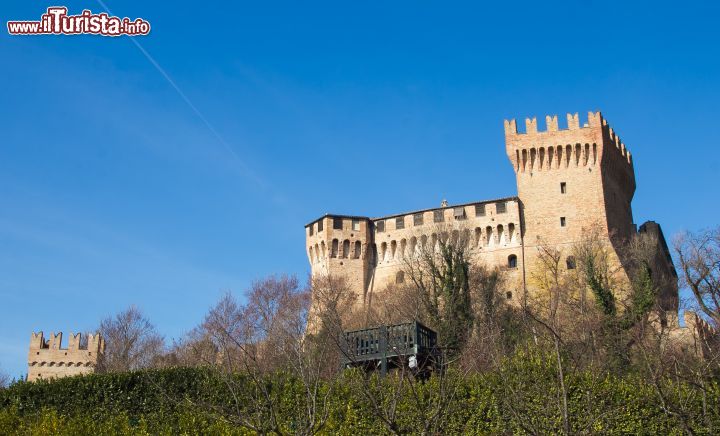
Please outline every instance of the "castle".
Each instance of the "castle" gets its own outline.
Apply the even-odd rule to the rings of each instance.
[[[313,276],[324,275],[344,276],[356,297],[357,309],[367,310],[373,307],[373,299],[382,299],[382,293],[389,285],[403,283],[405,279],[403,259],[429,244],[434,247],[442,225],[452,233],[467,232],[473,263],[504,269],[508,280],[504,296],[514,304],[520,304],[533,289],[529,277],[538,259],[540,245],[557,248],[563,255],[562,268],[572,269],[576,267],[570,248],[590,229],[598,229],[622,280],[629,282],[627,271],[629,262],[622,250],[623,244],[639,233],[652,234],[656,242],[653,272],[671,278],[660,292],[659,301],[667,314],[676,314],[678,309],[677,276],[660,226],[651,221],[636,227],[633,220],[631,202],[636,188],[633,159],[625,145],[599,112],[590,112],[581,127],[579,114],[567,114],[567,128],[560,129],[557,116],[546,116],[546,130],[538,130],[537,118],[525,119],[525,133],[519,133],[515,120],[505,120],[505,150],[516,176],[517,195],[497,199],[437,207],[375,218],[332,214],[325,215],[305,225],[307,253]]]
[[[90,334],[85,337],[86,341],[83,343],[81,334],[70,335],[67,349],[61,348],[62,342],[62,333],[52,334],[49,340],[45,341],[43,332],[31,334],[30,346],[28,356],[28,381],[34,381],[38,379],[46,379],[93,373],[96,369],[98,361],[105,348],[105,342],[99,334]]]

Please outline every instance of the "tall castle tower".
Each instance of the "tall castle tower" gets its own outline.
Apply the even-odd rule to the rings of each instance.
[[[590,112],[586,123],[581,128],[578,114],[567,114],[568,129],[559,129],[557,116],[546,116],[546,131],[539,131],[536,118],[526,119],[526,133],[518,133],[515,120],[505,120],[506,151],[516,173],[518,194],[523,209],[526,250],[532,255],[532,247],[540,243],[561,247],[579,240],[584,230],[595,227],[611,240],[616,248],[621,241],[629,239],[635,232],[631,207],[631,203],[636,187],[632,158],[629,152],[599,112]]]
[[[45,341],[43,332],[31,334],[28,356],[28,381],[34,381],[40,379],[56,378],[91,373],[95,372],[98,361],[105,349],[104,339],[98,334],[88,334],[84,345],[80,333],[71,335],[68,342],[68,348],[62,349],[62,333],[52,334],[49,340]]]

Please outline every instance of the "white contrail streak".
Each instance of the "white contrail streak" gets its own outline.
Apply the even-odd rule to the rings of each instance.
[[[269,189],[268,184],[261,178],[256,175],[252,170],[226,141],[202,113],[193,103],[168,74],[137,40],[134,36],[128,36],[133,43],[147,59],[172,87],[208,129],[217,140],[233,158],[239,166],[244,176],[251,180],[260,187],[264,189]],[[96,0],[100,5],[109,15],[113,15],[105,3],[101,0]]]

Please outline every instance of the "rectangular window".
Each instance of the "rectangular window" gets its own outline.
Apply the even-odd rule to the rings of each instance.
[[[483,204],[479,204],[475,205],[475,216],[477,217],[481,217],[485,216],[485,205]]]
[[[506,213],[506,203],[504,202],[498,202],[500,203],[496,203],[496,210],[498,214]]]
[[[418,226],[423,224],[424,214],[422,213],[417,213],[413,215],[413,222],[414,226]]]
[[[314,223],[309,226],[309,235],[312,236],[314,232]]]
[[[404,227],[405,222],[404,217],[397,217],[395,223],[396,225],[396,229],[404,229],[405,225]]]
[[[319,220],[321,221],[318,221],[318,232],[324,231],[323,230],[323,220]]]
[[[560,184],[560,188],[561,194],[565,194],[566,192],[566,182],[561,182]]]
[[[356,219],[353,219],[352,222],[352,230],[355,231],[359,231],[360,229],[360,220]]]
[[[464,207],[455,207],[454,210],[454,218],[457,220],[463,220],[466,218],[465,211]]]
[[[343,228],[343,222],[342,218],[333,218],[333,229],[340,230],[344,229]]]
[[[444,210],[435,210],[434,212],[433,210],[434,222],[436,223],[443,222],[444,220]]]
[[[381,221],[376,221],[376,226],[377,232],[384,232],[385,230],[385,221],[383,220],[379,220]]]
[[[561,227],[565,227],[566,225],[566,218],[564,217],[560,217],[560,223]]]

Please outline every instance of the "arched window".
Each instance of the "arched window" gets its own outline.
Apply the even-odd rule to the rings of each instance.
[[[317,244],[315,244],[315,248],[314,252],[315,252],[316,261],[319,262],[320,260],[321,254],[319,249],[319,245]]]
[[[530,169],[532,170],[535,168],[536,154],[537,153],[535,148],[531,148],[530,151]]]
[[[391,248],[390,259],[395,259],[397,246],[397,243],[394,239],[392,242],[391,240]]]
[[[553,168],[554,158],[554,152],[555,148],[551,146],[550,148],[549,146],[547,150],[548,154],[547,165],[547,169],[550,170]]]
[[[310,246],[308,252],[309,250],[309,255],[310,261],[311,263],[315,263],[315,260],[313,248],[314,247]]]
[[[513,254],[508,256],[508,268],[517,268],[517,256]]]
[[[414,256],[416,253],[417,239],[414,235],[410,240],[409,253],[410,256]]]
[[[407,248],[407,243],[406,239],[402,239],[400,242],[400,250],[399,254],[401,258],[403,258],[407,256],[406,250]]]
[[[386,260],[387,244],[386,242],[383,242],[380,247],[380,262],[382,262]]]
[[[576,144],[575,147],[575,165],[578,166],[580,165],[581,153],[581,146],[580,144]]]
[[[470,229],[463,229],[461,233],[461,235],[460,244],[462,248],[467,249],[471,248],[472,239],[471,238],[471,233]]]
[[[568,270],[575,269],[576,267],[576,262],[574,256],[568,256],[566,260],[566,265]]]
[[[503,225],[498,225],[497,228],[497,236],[498,242],[499,244],[503,244],[505,242],[504,237],[504,229]]]
[[[350,241],[346,239],[343,243],[343,250],[342,257],[344,258],[348,258],[350,254]]]
[[[450,244],[450,237],[448,233],[444,231],[440,233],[439,238],[440,236],[440,241],[446,244]]]
[[[335,258],[337,258],[338,254],[339,247],[339,243],[338,239],[333,239],[332,242],[331,248],[331,252],[330,257]]]
[[[404,283],[404,272],[402,271],[398,271],[396,274],[396,284],[400,284]]]
[[[361,243],[360,241],[356,241],[354,245],[354,251],[353,256],[355,259],[359,259],[361,255]]]
[[[486,246],[493,244],[493,229],[491,226],[487,226],[486,229]]]
[[[593,154],[592,163],[595,164],[596,164],[597,158],[597,144],[593,143],[592,148]]]
[[[557,158],[557,163],[556,167],[559,168],[561,167],[563,154],[563,147],[560,145],[558,145],[557,148],[557,154],[556,152]]]
[[[568,144],[566,145],[565,160],[565,167],[569,167],[570,162],[572,157],[572,146]]]
[[[514,242],[515,234],[515,227],[514,223],[510,223],[509,225],[508,223],[508,230],[507,239],[510,243]]]
[[[480,248],[482,244],[482,230],[478,227],[479,228],[475,228],[475,243],[476,247]]]

